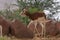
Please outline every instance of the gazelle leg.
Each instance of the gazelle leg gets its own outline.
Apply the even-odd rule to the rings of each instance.
[[[0,37],[2,37],[2,26],[0,24]]]
[[[30,22],[27,27],[28,29],[30,25],[30,24],[34,22],[35,21],[30,21]]]
[[[37,23],[39,22],[36,22],[35,27],[35,31],[37,32],[36,36],[40,37],[40,34],[37,28]]]
[[[42,35],[40,35],[45,37],[46,31],[45,27],[45,23],[40,23],[42,27]]]
[[[37,19],[34,24],[35,24],[35,27],[34,32],[38,32],[34,35],[37,36],[38,36],[39,38],[40,34],[38,31],[37,26],[37,22],[38,24]]]
[[[44,38],[46,34],[46,26],[45,28],[46,23],[44,23]]]
[[[41,36],[45,35],[44,34],[44,27],[43,23],[40,23],[40,24],[42,27],[42,32]]]
[[[37,21],[34,21],[34,26],[35,26],[34,31],[35,33],[37,25]]]

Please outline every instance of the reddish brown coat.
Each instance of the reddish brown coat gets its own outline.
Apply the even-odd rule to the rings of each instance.
[[[32,20],[35,20],[41,17],[47,18],[46,17],[46,16],[44,12],[41,12],[37,11],[39,12],[29,13],[27,9],[24,9],[21,13],[20,15],[24,15],[24,14]]]

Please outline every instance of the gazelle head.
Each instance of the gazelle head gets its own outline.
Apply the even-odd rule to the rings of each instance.
[[[20,14],[21,16],[25,17],[28,11],[28,9],[23,9],[23,10]]]

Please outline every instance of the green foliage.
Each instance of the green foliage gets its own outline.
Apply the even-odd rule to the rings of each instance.
[[[27,3],[25,2],[22,1],[24,0],[17,0],[18,6],[19,6],[19,10],[21,10],[27,6]]]
[[[41,10],[47,9],[48,7],[52,7],[52,4],[54,4],[53,0],[43,0],[45,1],[39,0],[35,0],[33,3],[33,0],[27,0],[29,1],[25,0],[26,1],[21,0],[17,0],[18,5],[20,8],[21,9],[22,9],[26,7],[32,7],[37,8]]]
[[[5,18],[11,21],[14,19],[18,19],[27,25],[30,21],[31,20],[27,17],[23,17],[18,14],[20,14],[20,10],[16,10],[12,12],[13,11],[5,10],[4,11],[0,11],[0,15],[4,16]]]
[[[11,40],[11,38],[6,36],[2,37],[4,36],[0,37],[0,40]]]
[[[0,40],[6,40],[4,38],[0,37]]]
[[[40,1],[42,0],[38,1],[40,0],[35,0],[35,2],[32,1],[34,0],[28,0],[31,2],[26,2],[26,0],[25,1],[21,0],[17,0],[17,4],[19,8],[19,10],[16,10],[12,12],[12,11],[7,9],[3,11],[0,11],[0,15],[3,15],[5,18],[10,20],[17,19],[21,20],[23,23],[28,24],[30,21],[31,20],[27,17],[23,17],[19,15],[22,10],[27,7],[30,9],[28,10],[31,14],[32,13],[39,11],[43,11],[44,9],[48,9],[48,7],[52,7],[52,5],[50,5],[54,2],[52,0],[48,0]],[[33,3],[32,4],[32,2],[33,2]]]
[[[32,13],[31,14],[40,10],[38,8],[30,7],[28,11],[30,12],[28,13]]]
[[[23,23],[25,23],[27,26],[28,24],[30,21],[31,20],[27,17],[22,17],[21,19]]]

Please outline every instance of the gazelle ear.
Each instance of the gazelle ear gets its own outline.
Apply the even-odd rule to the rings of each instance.
[[[27,16],[25,14],[26,10],[24,8],[20,13],[19,15],[23,17]]]

